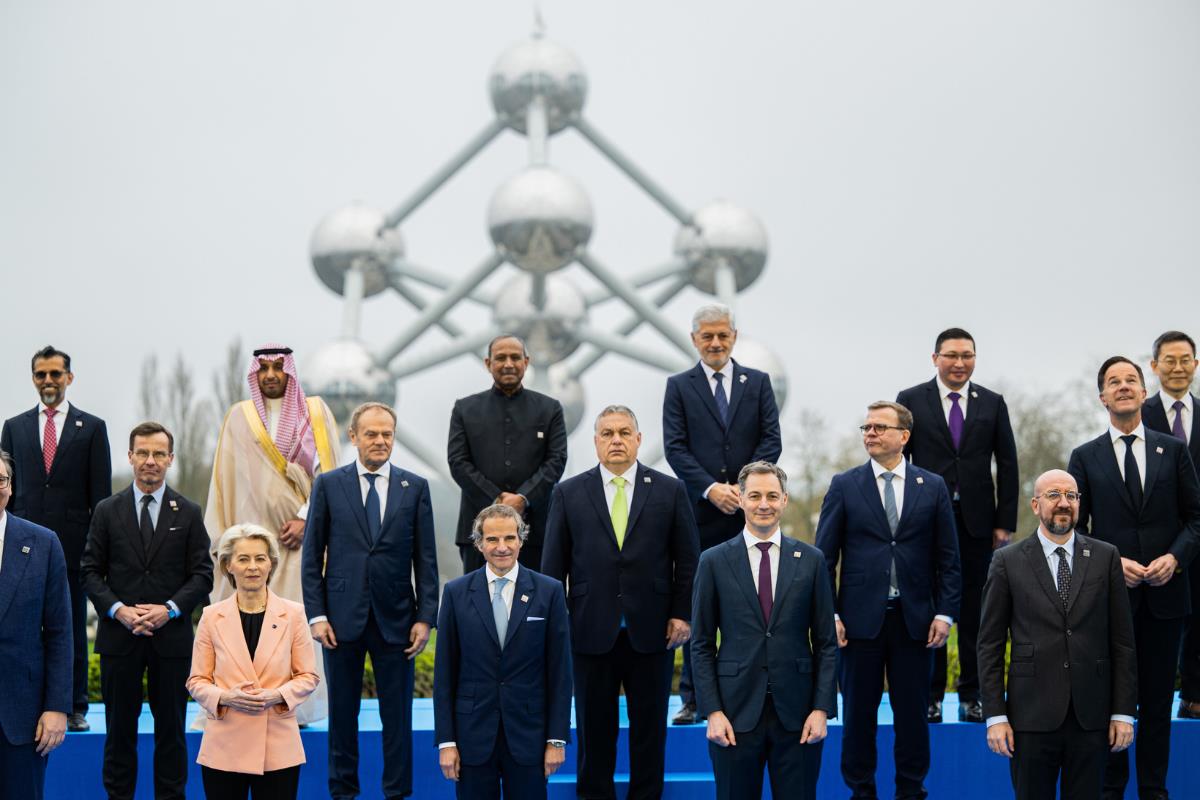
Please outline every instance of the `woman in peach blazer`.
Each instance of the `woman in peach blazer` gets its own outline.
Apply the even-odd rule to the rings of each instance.
[[[218,566],[237,590],[234,595],[205,609],[197,630],[187,688],[208,718],[197,761],[202,767],[205,794],[214,800],[242,800],[253,790],[255,800],[296,798],[300,765],[306,761],[294,709],[314,691],[317,685],[312,638],[302,605],[279,597],[266,588],[280,556],[275,535],[255,524],[235,525],[225,532],[217,548]]]

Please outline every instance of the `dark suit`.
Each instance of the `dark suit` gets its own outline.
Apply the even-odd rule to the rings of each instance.
[[[39,422],[40,405],[6,421],[0,434],[0,449],[10,453],[15,463],[12,479],[13,494],[9,509],[16,515],[52,530],[58,535],[64,553],[71,596],[72,630],[73,638],[72,711],[87,712],[87,668],[86,597],[80,577],[80,563],[92,514],[99,503],[111,494],[111,454],[104,421],[69,404],[66,420],[55,417],[59,438],[49,476],[45,470]]]
[[[192,611],[207,600],[213,584],[213,566],[209,554],[210,541],[199,506],[166,486],[149,550],[144,549],[132,486],[100,503],[94,514],[82,563],[82,581],[98,615],[95,651],[101,655],[101,682],[107,722],[102,779],[111,799],[133,798],[137,773],[137,725],[142,706],[142,674],[148,670],[149,705],[154,718],[154,765],[155,797],[183,799],[187,778],[187,754],[184,733],[187,693],[184,685],[188,677],[193,640]],[[170,599],[181,613],[148,636],[135,635],[108,614],[115,603],[166,605]]]
[[[501,492],[521,494],[528,500],[523,514],[530,531],[519,555],[521,565],[539,568],[551,490],[561,477],[567,461],[567,437],[561,404],[549,396],[523,388],[510,397],[494,387],[483,392],[459,399],[454,404],[449,428],[448,461],[451,474],[462,490],[455,542],[460,547],[465,573],[484,566],[482,556],[470,541],[472,525],[479,511],[495,502]]]
[[[773,797],[814,798],[823,746],[798,744],[804,723],[813,709],[824,710],[830,719],[836,716],[836,641],[832,593],[820,550],[786,537],[782,537],[769,624],[764,619],[744,538],[740,536],[701,554],[693,596],[693,658],[698,710],[706,716],[720,709],[730,720],[739,744],[728,749],[709,743],[719,798],[760,797],[764,763],[769,765]]]
[[[446,584],[440,606],[434,680],[435,742],[455,742],[461,758],[460,781],[456,788],[460,798],[493,797],[502,784],[505,797],[526,798],[546,797],[544,758],[548,739],[569,741],[572,687],[570,637],[563,584],[522,566],[518,570],[504,646],[500,647],[485,570],[477,570]]]
[[[896,400],[912,412],[915,426],[904,452],[913,464],[941,475],[952,493],[962,572],[963,589],[958,629],[959,676],[957,686],[960,704],[979,700],[978,671],[975,658],[981,594],[992,555],[993,529],[1001,528],[1012,532],[1016,528],[1019,480],[1016,444],[1004,397],[971,381],[962,391],[967,404],[960,446],[955,450],[943,407],[941,391],[936,379],[901,391]],[[940,701],[945,694],[947,671],[947,649],[939,648],[935,653],[931,689],[933,699]],[[992,475],[993,458],[996,466],[996,480]]]
[[[437,617],[438,581],[433,519],[428,483],[424,478],[388,463],[389,484],[377,541],[370,541],[357,462],[317,476],[310,499],[303,559],[304,604],[309,620],[324,616],[333,628],[338,647],[324,651],[330,698],[329,751],[329,790],[333,798],[358,796],[358,720],[365,655],[370,652],[379,696],[384,755],[383,791],[386,798],[408,796],[412,791],[411,715],[413,684],[412,663],[405,654],[412,626],[419,621],[434,626]]]
[[[1063,797],[1099,797],[1102,786],[1108,745],[1107,734],[1111,715],[1136,716],[1137,698],[1133,626],[1117,548],[1103,541],[1077,535],[1074,540],[1069,597],[1065,610],[1038,534],[996,552],[985,588],[978,652],[985,718],[1006,716],[1014,731],[1015,745],[1011,770],[1017,798],[1054,798],[1061,766]],[[1012,648],[1006,688],[1005,649],[1011,631]]]
[[[961,580],[955,528],[949,492],[940,476],[912,465],[907,466],[898,529],[892,536],[870,461],[834,477],[823,501],[815,542],[823,553],[832,583],[842,562],[836,605],[849,642],[842,652],[842,676],[844,740],[842,754],[842,775],[857,797],[875,797],[875,734],[885,666],[894,719],[897,798],[924,797],[923,780],[929,769],[930,753],[926,713],[932,655],[926,645],[929,629],[936,615],[955,618],[959,610]],[[889,577],[894,557],[899,595],[899,602],[889,602]]]
[[[1169,552],[1174,555],[1182,572],[1160,588],[1142,584],[1129,592],[1136,637],[1139,713],[1136,752],[1138,786],[1142,796],[1167,797],[1166,780],[1169,753],[1170,721],[1183,618],[1190,612],[1190,588],[1185,571],[1200,548],[1200,484],[1184,443],[1169,435],[1145,430],[1146,460],[1142,507],[1135,509],[1123,479],[1109,431],[1073,450],[1068,468],[1082,492],[1078,530],[1115,545],[1123,557],[1145,564]],[[1106,791],[1122,792],[1128,780],[1128,757],[1125,751],[1111,755],[1105,777]]]
[[[72,650],[68,591],[65,563],[60,543],[53,532],[0,510],[0,520],[4,520],[3,554],[0,558],[0,664],[7,665],[4,690],[0,696],[0,800],[42,800],[46,759],[36,754],[34,735],[39,717],[45,711],[72,712],[71,683]]]
[[[665,749],[665,721],[674,653],[666,648],[667,623],[672,618],[690,621],[692,585],[698,554],[697,534],[683,483],[638,463],[623,547],[618,547],[598,466],[560,483],[553,491],[544,547],[542,573],[569,584],[568,595],[574,660],[578,750],[578,795],[589,798],[615,798],[614,776],[618,728],[617,696],[624,683],[630,727],[630,799],[657,797],[662,793]]]
[[[1185,624],[1180,662],[1181,698],[1191,702],[1200,702],[1200,619],[1197,615],[1200,611],[1200,570],[1194,562],[1188,571],[1190,587],[1192,615]],[[1157,393],[1147,399],[1142,410],[1142,418],[1147,429],[1171,435],[1171,429],[1161,395]],[[1188,450],[1194,466],[1200,465],[1200,424],[1195,415],[1200,408],[1200,398],[1192,395],[1192,419],[1189,433]]]

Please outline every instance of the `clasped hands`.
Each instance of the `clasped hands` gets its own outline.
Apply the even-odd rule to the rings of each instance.
[[[1161,586],[1167,583],[1174,575],[1178,567],[1178,563],[1174,555],[1167,553],[1144,566],[1135,560],[1122,557],[1121,562],[1125,582],[1128,588],[1133,588],[1142,583],[1146,583],[1152,586]]]
[[[152,636],[154,631],[162,627],[169,619],[169,606],[157,604],[137,604],[135,605],[123,605],[114,613],[114,618],[135,635],[142,636]]]
[[[260,713],[275,705],[283,704],[284,700],[278,689],[255,688],[253,681],[247,681],[222,692],[218,704],[247,713]]]

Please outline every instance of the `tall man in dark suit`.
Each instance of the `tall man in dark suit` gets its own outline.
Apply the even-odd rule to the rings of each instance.
[[[47,755],[64,740],[71,703],[71,629],[66,567],[60,543],[54,532],[11,515],[5,510],[11,495],[12,462],[7,452],[0,450],[0,664],[20,666],[5,672],[5,688],[0,697],[0,800],[42,800]]]
[[[551,490],[564,473],[567,457],[567,437],[561,403],[548,396],[523,387],[522,381],[530,361],[523,341],[514,335],[501,335],[492,340],[484,363],[493,378],[493,386],[486,391],[456,400],[452,412],[449,432],[448,461],[451,474],[462,490],[456,542],[461,551],[464,574],[483,566],[482,555],[472,541],[472,525],[478,511],[494,503],[509,505],[521,513],[529,530],[529,538],[522,547],[520,557],[525,567],[539,568]]]
[[[731,357],[737,336],[732,309],[717,303],[698,308],[693,317],[691,338],[701,358],[696,367],[668,378],[663,409],[664,453],[673,471],[685,483],[697,523],[702,552],[737,536],[745,526],[736,480],[743,465],[755,461],[777,462],[781,453],[781,437],[776,403],[768,374],[739,365]],[[680,683],[681,708],[673,720],[674,724],[691,724],[699,720],[693,687],[690,648],[686,648]]]
[[[560,483],[554,490],[547,527],[542,572],[568,584],[574,667],[578,742],[577,795],[582,798],[615,799],[614,774],[618,733],[618,695],[623,684],[627,700],[630,754],[629,800],[660,797],[663,788],[667,708],[675,649],[690,637],[692,582],[698,556],[698,536],[683,483],[636,462],[641,436],[632,410],[614,404],[602,410],[595,423],[595,443],[600,465]]]
[[[149,706],[154,718],[154,795],[160,799],[184,799],[189,761],[185,740],[186,688],[193,643],[192,611],[206,600],[212,588],[213,568],[208,552],[210,542],[199,506],[166,486],[166,474],[173,460],[173,435],[159,423],[145,422],[131,430],[128,457],[134,473],[133,485],[101,502],[94,513],[82,562],[82,580],[99,618],[95,647],[101,658],[101,688],[106,711],[103,780],[108,796],[114,800],[132,800],[136,786],[138,720],[142,707],[142,677],[147,674]]]
[[[913,464],[941,475],[951,492],[962,570],[962,596],[958,627],[958,652],[960,671],[957,685],[960,721],[983,722],[976,657],[976,638],[979,624],[981,595],[993,550],[1007,544],[1016,525],[1019,480],[1016,445],[1004,397],[970,380],[977,360],[973,336],[961,328],[951,328],[938,334],[932,358],[937,374],[932,380],[901,391],[896,401],[912,411],[915,426],[904,452]],[[935,650],[928,721],[940,723],[947,676],[947,650]],[[997,471],[993,482],[992,461]]]
[[[1184,332],[1167,330],[1154,341],[1151,368],[1159,379],[1160,391],[1146,400],[1142,409],[1142,418],[1147,429],[1172,435],[1186,443],[1194,466],[1200,465],[1200,426],[1195,415],[1199,399],[1189,391],[1197,368],[1194,340]],[[1188,569],[1191,600],[1191,615],[1185,623],[1180,659],[1181,695],[1178,717],[1188,719],[1200,719],[1200,612],[1200,569],[1194,564]]]
[[[516,798],[547,798],[547,779],[563,764],[570,728],[572,681],[570,637],[563,584],[517,563],[527,529],[519,512],[511,506],[498,504],[482,509],[473,523],[473,536],[487,566],[447,583],[440,605],[434,683],[435,733],[443,775],[456,782],[457,797],[487,799],[501,796]]]
[[[111,457],[105,422],[66,402],[65,390],[73,381],[70,356],[48,345],[32,357],[32,379],[39,396],[38,406],[4,422],[0,437],[0,448],[10,453],[14,460],[12,513],[54,531],[59,537],[66,561],[71,600],[73,652],[72,705],[68,719],[68,731],[85,731],[90,728],[85,716],[88,708],[87,667],[86,597],[80,575],[80,563],[92,514],[100,502],[111,494]]]
[[[1136,639],[1139,722],[1136,735],[1137,784],[1140,798],[1166,798],[1171,713],[1183,620],[1190,612],[1190,588],[1185,571],[1200,548],[1200,485],[1185,443],[1173,436],[1145,429],[1140,414],[1146,395],[1141,368],[1123,356],[1113,356],[1102,364],[1097,377],[1100,400],[1109,413],[1110,430],[1073,450],[1068,468],[1082,492],[1078,531],[1115,545],[1120,553],[1125,582],[1129,590]],[[1105,776],[1105,797],[1122,797],[1129,778],[1128,754],[1123,751],[1110,755]]]
[[[832,582],[841,564],[836,606],[839,615],[835,623],[842,652],[842,679],[844,727],[841,770],[854,798],[875,798],[876,728],[885,670],[895,727],[896,798],[925,798],[923,781],[930,763],[927,711],[932,650],[944,645],[959,606],[961,578],[951,499],[942,477],[906,462],[902,455],[914,424],[910,413],[903,405],[879,400],[869,406],[865,423],[861,428],[869,462],[834,477],[824,499],[815,540],[824,555]]]
[[[329,688],[329,790],[332,798],[358,797],[358,722],[365,655],[371,656],[378,691],[384,753],[383,792],[386,799],[405,797],[412,793],[411,731],[414,658],[425,648],[437,617],[438,578],[432,509],[427,480],[389,463],[395,435],[395,411],[382,403],[370,402],[360,405],[352,414],[348,436],[358,452],[357,462],[320,475],[314,483],[309,505],[303,561],[304,603],[314,638],[323,645]]]
[[[1118,550],[1106,542],[1075,534],[1080,498],[1075,480],[1064,470],[1050,470],[1037,479],[1031,504],[1040,524],[1034,536],[996,553],[986,584],[979,641],[979,654],[989,749],[1011,759],[1011,776],[1017,799],[1053,800],[1061,778],[1063,798],[1097,798],[1101,793],[1108,749],[1121,752],[1132,742],[1136,697],[1136,666],[1131,615]],[[1005,649],[1011,633],[1012,647],[1006,682]]]
[[[828,718],[836,716],[836,664],[837,642],[833,618],[833,597],[820,550],[781,535],[779,523],[787,504],[786,475],[777,465],[754,461],[739,472],[739,497],[747,524],[741,536],[701,554],[693,596],[693,635],[694,665],[699,706],[707,718],[707,737],[720,800],[761,796],[764,765],[769,769],[773,797],[814,799]]]

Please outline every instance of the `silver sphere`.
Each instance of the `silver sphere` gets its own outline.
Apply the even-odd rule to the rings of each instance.
[[[528,108],[534,97],[540,95],[544,100],[547,111],[548,133],[555,133],[566,127],[570,118],[582,110],[587,90],[587,78],[582,65],[572,52],[560,45],[541,38],[535,38],[515,44],[502,54],[493,66],[489,81],[489,89],[493,106],[498,116],[511,128],[521,133],[526,133]]]
[[[715,272],[719,264],[726,263],[732,266],[737,290],[742,291],[757,279],[765,267],[768,248],[766,231],[758,218],[745,209],[728,201],[718,200],[703,207],[693,215],[693,226],[681,228],[675,239],[675,253],[686,260],[692,272],[692,283],[695,288],[709,294],[716,294]]]
[[[500,330],[518,335],[525,341],[529,356],[534,364],[547,367],[560,361],[573,353],[581,345],[575,329],[586,319],[586,304],[581,293],[568,278],[556,275],[546,276],[544,308],[539,309],[534,305],[532,295],[533,276],[527,273],[519,273],[497,294],[493,311],[495,324]]]
[[[310,241],[310,255],[315,271],[324,284],[338,294],[344,294],[345,275],[355,265],[361,266],[364,278],[364,297],[369,297],[385,290],[389,287],[388,271],[392,262],[404,254],[404,245],[398,229],[387,229],[380,233],[385,219],[383,212],[360,204],[352,204],[329,214],[316,226]]]
[[[338,339],[322,345],[304,360],[301,373],[304,377],[306,394],[321,396],[329,406],[341,428],[348,426],[353,410],[363,402],[376,401],[394,406],[397,396],[395,383],[390,374],[378,366],[365,345],[360,340]]]
[[[513,264],[526,271],[546,274],[562,268],[572,261],[578,248],[587,244],[592,232],[594,216],[589,197],[581,185],[557,170],[545,165],[527,168],[501,185],[492,197],[488,211],[488,228],[494,244]]]
[[[563,363],[551,364],[544,372],[531,365],[527,372],[524,384],[535,390],[548,394],[558,400],[563,405],[565,427],[568,435],[574,431],[583,419],[585,407],[585,396],[582,384],[579,380],[571,377],[568,365]]]
[[[786,401],[788,390],[788,378],[782,361],[768,348],[756,340],[750,339],[739,334],[732,357],[741,365],[765,372],[769,375],[778,408],[782,410]]]

